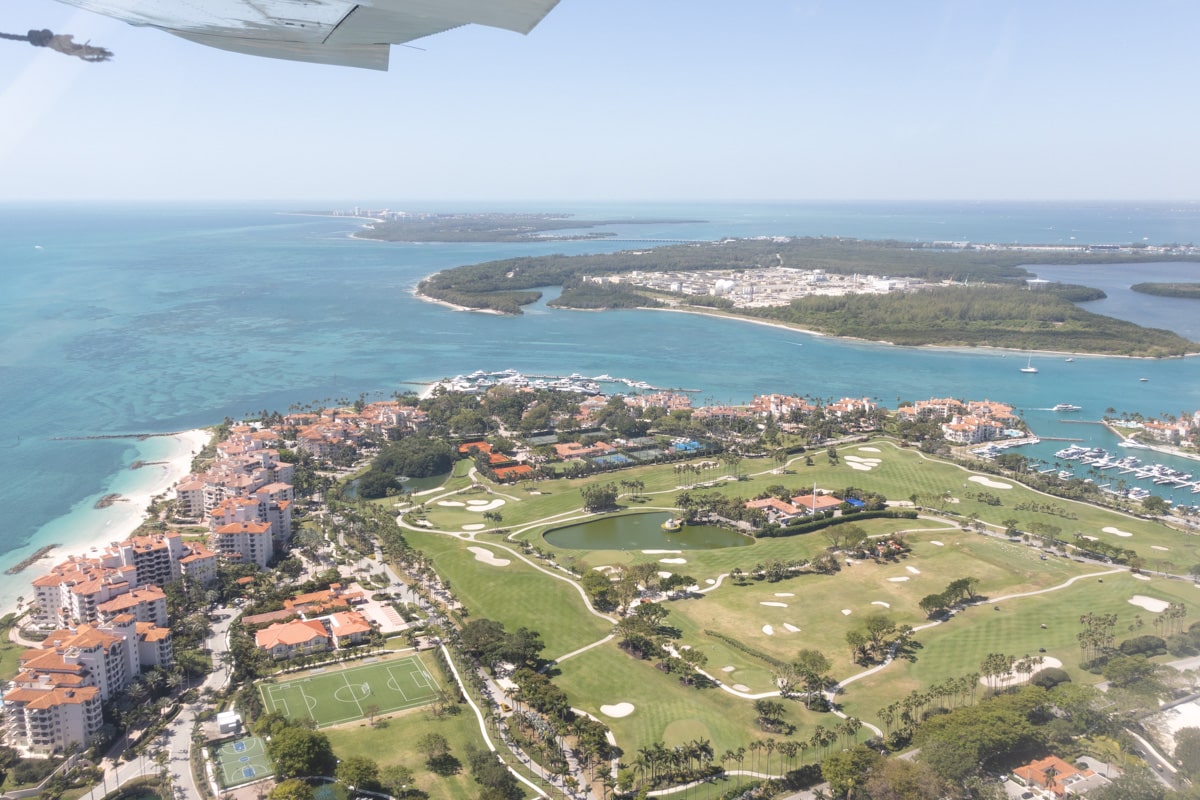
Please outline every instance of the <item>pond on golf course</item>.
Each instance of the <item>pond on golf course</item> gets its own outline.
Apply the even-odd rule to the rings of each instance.
[[[661,525],[673,516],[666,513],[647,513],[634,515],[612,516],[550,530],[543,534],[544,541],[557,548],[584,550],[631,550],[656,549],[689,550],[747,546],[753,543],[753,538],[719,527],[703,525],[689,525],[676,532],[667,532]]]

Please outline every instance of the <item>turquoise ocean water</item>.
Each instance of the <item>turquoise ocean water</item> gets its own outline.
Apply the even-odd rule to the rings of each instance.
[[[685,218],[704,222],[613,226],[615,241],[523,244],[391,244],[350,239],[360,220],[287,215],[265,207],[0,206],[0,502],[7,513],[0,534],[0,570],[47,543],[105,542],[116,511],[92,509],[100,495],[129,490],[144,478],[128,465],[167,457],[165,440],[63,438],[180,430],[268,409],[333,398],[382,397],[446,375],[512,367],[527,373],[611,375],[645,380],[657,386],[698,389],[697,400],[744,402],[756,393],[774,391],[832,397],[869,395],[888,405],[933,394],[1005,400],[1019,406],[1038,434],[1112,441],[1096,426],[1066,424],[1046,409],[1061,401],[1082,405],[1081,419],[1095,419],[1108,407],[1154,415],[1200,409],[1200,358],[1153,361],[1037,355],[1038,376],[1021,375],[1022,353],[901,348],[818,337],[759,325],[672,313],[631,311],[580,313],[537,307],[518,319],[458,312],[414,299],[411,291],[422,277],[443,268],[513,255],[609,251],[637,247],[642,239],[708,240],[725,236],[828,235],[896,239],[1099,243],[1200,241],[1200,205],[1152,206],[1029,204],[905,205],[556,205],[523,211],[569,211],[583,217]],[[1127,286],[1142,280],[1200,280],[1200,265],[1037,268],[1045,276],[1100,286],[1111,295],[1094,310],[1180,332],[1200,341],[1200,306],[1130,293]],[[0,603],[23,593],[26,577],[0,585]],[[506,210],[492,204],[478,209],[413,204],[409,210]]]

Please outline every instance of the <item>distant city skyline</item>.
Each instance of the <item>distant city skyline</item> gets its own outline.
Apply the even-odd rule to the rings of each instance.
[[[1200,64],[1193,39],[1200,22],[1200,6],[1183,0],[1155,0],[1134,6],[1116,2],[859,2],[661,3],[564,0],[527,36],[470,25],[393,49],[389,73],[254,58],[198,46],[154,29],[137,28],[49,0],[7,2],[1,31],[50,28],[114,50],[112,63],[89,64],[19,42],[0,41],[0,202],[142,200],[319,202],[323,204],[525,203],[542,208],[557,201],[991,200],[1200,201],[1200,161],[1193,146],[1200,115],[1191,99]]]

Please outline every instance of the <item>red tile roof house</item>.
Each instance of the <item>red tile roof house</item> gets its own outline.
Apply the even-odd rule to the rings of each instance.
[[[255,640],[257,647],[268,652],[276,661],[324,651],[330,649],[330,637],[324,625],[319,620],[297,620],[291,622],[274,624],[256,633]]]
[[[770,523],[785,524],[808,513],[805,509],[800,508],[774,497],[748,501],[744,505],[748,509],[761,509]]]
[[[1049,756],[1043,759],[1034,761],[1013,770],[1013,775],[1016,781],[1034,790],[1042,798],[1062,798],[1069,794],[1074,795],[1081,795],[1090,789],[1109,784],[1108,780],[1089,769],[1080,770],[1056,756]]]
[[[795,496],[791,498],[792,505],[809,513],[814,513],[824,511],[831,511],[835,510],[842,504],[842,500],[831,495],[825,495],[819,494],[815,495],[810,494]]]

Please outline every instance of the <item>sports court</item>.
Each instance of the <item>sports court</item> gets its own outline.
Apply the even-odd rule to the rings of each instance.
[[[439,687],[418,655],[412,655],[401,658],[376,661],[344,669],[335,667],[324,670],[315,670],[303,677],[275,684],[263,684],[260,688],[266,712],[278,711],[293,720],[312,719],[319,728],[353,721],[373,714],[382,715],[427,704],[438,698]]]
[[[273,768],[267,756],[263,740],[258,737],[248,737],[225,743],[216,748],[213,755],[216,763],[219,780],[224,788],[230,788],[264,778],[273,774]]]

